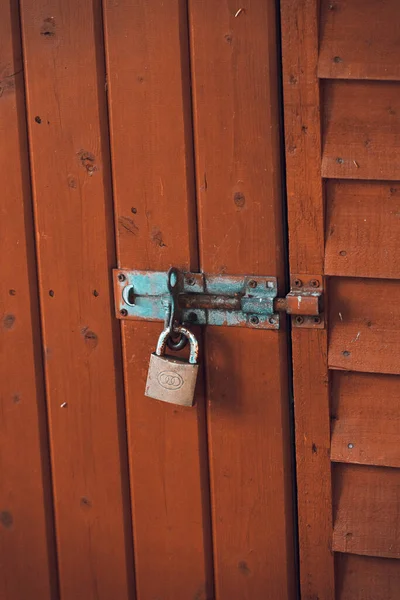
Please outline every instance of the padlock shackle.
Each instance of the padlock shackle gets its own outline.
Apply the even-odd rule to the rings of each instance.
[[[178,333],[184,336],[188,339],[190,345],[190,349],[189,364],[198,364],[199,350],[199,345],[197,339],[193,333],[190,330],[180,325],[175,327],[174,328],[174,332]],[[159,337],[155,353],[158,356],[163,356],[165,352],[168,338],[171,334],[171,329],[172,328],[168,327],[163,330]]]

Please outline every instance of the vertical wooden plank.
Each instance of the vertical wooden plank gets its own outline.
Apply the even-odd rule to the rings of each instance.
[[[108,67],[108,81],[119,265],[126,268],[167,270],[170,265],[197,270],[197,258],[190,106],[190,81],[186,1],[172,0],[166,3],[122,0],[117,3],[106,0],[104,14]],[[125,322],[123,328],[132,501],[134,526],[137,589],[140,600],[191,598],[211,598],[211,552],[204,405],[200,389],[196,408],[187,409],[162,403],[143,396],[150,353],[154,350],[161,324]]]
[[[283,284],[281,183],[280,179],[276,20],[275,3],[258,0],[248,0],[245,10],[230,1],[215,2],[211,0],[199,2],[190,0],[189,4],[194,104],[196,163],[198,188],[200,253],[202,271],[214,273],[277,275]],[[208,406],[216,595],[219,600],[269,598],[286,600],[294,597],[294,566],[293,561],[290,447],[286,361],[287,343],[284,321],[281,332],[217,327],[208,329],[206,336],[206,353]]]
[[[111,268],[114,264],[113,227],[107,136],[104,59],[102,54],[101,1],[22,0],[21,9],[27,88],[28,112],[39,268],[53,466],[61,597],[65,600],[102,600],[131,598],[133,565],[131,553],[123,404],[118,327],[113,318],[111,302]]]
[[[32,212],[30,191],[23,75],[18,4],[3,2],[0,6],[0,129],[2,143],[0,147],[0,168],[2,175],[0,231],[0,271],[2,284],[0,290],[0,504],[0,597],[5,600],[24,600],[29,597],[49,600],[56,595],[56,577],[48,446],[41,351]]]
[[[290,271],[304,279],[309,274],[323,274],[324,252],[324,202],[321,172],[320,95],[317,73],[318,49],[319,0],[281,0],[285,138],[286,150]],[[332,520],[331,468],[329,459],[330,437],[328,369],[327,364],[327,330],[314,331],[294,329],[292,334],[293,350],[293,375],[294,389],[299,528],[301,593],[304,600],[316,599],[334,600],[334,564],[331,550]]]

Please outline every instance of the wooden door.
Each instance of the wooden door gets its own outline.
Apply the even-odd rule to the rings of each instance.
[[[171,265],[187,271],[277,278],[281,295],[285,293],[285,236],[282,182],[278,14],[274,2],[251,0],[242,8],[231,1],[198,0],[24,0],[0,4],[0,125],[3,138],[0,159],[3,175],[0,246],[2,271],[0,347],[0,600],[233,600],[292,600],[296,597],[292,450],[288,361],[288,332],[284,316],[280,328],[262,329],[249,322],[248,327],[198,327],[202,365],[195,407],[188,409],[155,401],[143,396],[148,364],[162,326],[160,322],[117,320],[111,279],[113,268],[167,271]]]
[[[400,51],[399,6],[397,0],[281,0],[287,181],[289,220],[290,271],[306,285],[311,277],[325,283],[325,329],[293,328],[293,353],[301,591],[303,600],[394,600],[400,597],[400,406],[399,401],[400,347],[399,343],[400,213],[400,99]]]

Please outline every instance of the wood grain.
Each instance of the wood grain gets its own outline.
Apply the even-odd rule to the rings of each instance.
[[[318,28],[319,0],[281,0],[282,36],[283,86],[285,137],[286,173],[288,213],[290,266],[292,273],[322,273],[324,261],[324,211],[323,188],[321,173],[320,87],[316,72],[318,56]]]
[[[327,211],[325,274],[361,277],[400,278],[400,249],[398,241],[400,234],[400,187],[397,182],[363,182],[344,180],[329,180],[326,185]]]
[[[317,596],[321,598],[334,599],[335,589],[333,555],[331,550],[332,540],[332,501],[330,452],[329,385],[327,370],[327,334],[325,330],[310,330],[297,328],[292,331],[293,347],[295,429],[296,435],[297,495],[300,554],[300,577],[302,593],[305,598],[310,599]]]
[[[2,174],[0,234],[0,270],[2,284],[0,290],[0,474],[0,597],[6,600],[24,600],[29,597],[47,600],[55,598],[56,587],[55,543],[52,516],[51,483],[48,456],[49,451],[46,418],[46,407],[42,365],[34,241],[25,114],[24,84],[18,8],[17,3],[0,3],[0,129],[2,142],[0,146],[0,169]]]
[[[281,7],[284,118],[289,239],[289,256],[291,273],[323,274],[324,260],[324,236],[325,207],[323,184],[321,176],[321,141],[320,86],[317,74],[319,27],[319,2],[315,0],[282,0]],[[330,443],[329,398],[326,331],[317,331],[294,329],[292,333],[293,375],[295,406],[296,456],[300,567],[300,584],[302,598],[309,600],[317,598],[331,600],[335,599],[335,585],[334,564],[331,549],[332,532]]]
[[[395,559],[384,559],[353,555],[337,554],[335,559],[337,578],[338,600],[397,600],[400,593],[400,575],[399,562]]]
[[[335,81],[324,81],[323,92],[324,101],[323,110],[323,143],[322,176],[328,178],[338,178],[370,180],[383,180],[394,181],[399,179],[400,167],[400,105],[399,84],[390,82]]]
[[[398,16],[398,0],[337,0],[321,0],[321,36],[318,66],[318,76],[325,78],[358,79],[400,80],[400,30]]]
[[[390,280],[339,278],[333,278],[329,286],[330,316],[330,331],[328,360],[330,368],[365,372],[395,374],[400,374],[399,336],[400,322],[400,291],[397,281]]]
[[[395,376],[389,376],[341,372],[337,371],[333,373],[332,390],[332,424],[331,457],[333,461],[396,467],[400,467],[400,406],[398,394],[399,378]]]
[[[214,273],[248,273],[277,275],[283,284],[282,207],[279,154],[279,121],[277,83],[276,16],[273,3],[250,0],[242,12],[229,1],[217,3],[207,0],[201,3],[190,1],[191,46],[200,252],[200,266],[203,271]],[[216,597],[252,599],[270,596],[278,600],[294,598],[291,478],[286,354],[287,342],[284,326],[281,332],[209,327],[206,332],[205,357],[206,363]]]
[[[119,266],[137,269],[167,270],[171,265],[195,271],[198,265],[195,211],[187,13],[184,0],[176,0],[166,3],[123,0],[117,3],[110,0],[104,4],[115,206]],[[212,597],[212,560],[205,416],[202,389],[198,386],[197,405],[190,409],[169,405],[143,397],[149,359],[162,328],[162,324],[124,322],[123,339],[135,552],[137,591],[139,600],[191,598],[207,599]]]
[[[399,469],[352,465],[338,465],[333,466],[333,496],[334,518],[333,547],[335,551],[364,555],[392,558],[400,558],[400,534],[398,526],[398,508],[400,500],[400,473]]]
[[[100,2],[58,1],[53,2],[22,0],[21,7],[27,89],[28,113],[39,269],[39,280],[45,353],[55,499],[55,508],[61,595],[64,600],[108,600],[113,597],[123,600],[133,597],[132,578],[133,568],[127,480],[124,410],[120,361],[120,340],[111,307],[111,267],[115,265],[106,116],[105,75],[103,62]]]

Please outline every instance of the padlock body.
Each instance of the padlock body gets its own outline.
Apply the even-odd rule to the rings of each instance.
[[[191,364],[181,359],[170,356],[159,356],[153,352],[150,358],[145,394],[148,397],[166,402],[183,406],[193,406],[195,389],[199,364]]]

